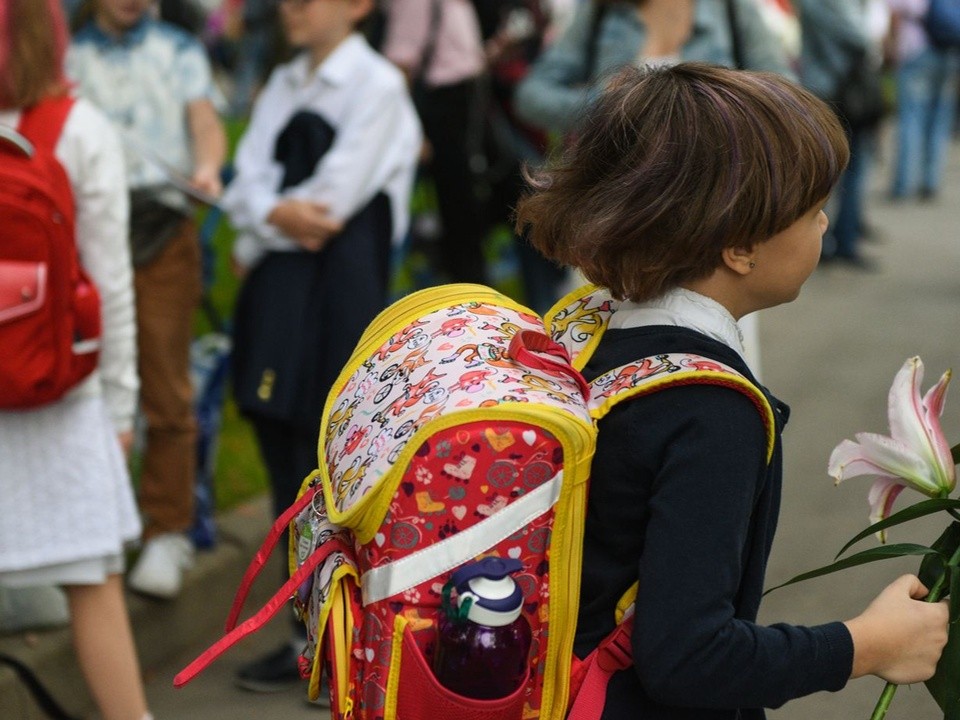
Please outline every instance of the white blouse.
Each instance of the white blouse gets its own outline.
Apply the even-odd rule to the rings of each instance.
[[[346,221],[382,191],[389,197],[393,218],[393,242],[402,240],[409,222],[410,195],[419,156],[422,135],[418,119],[401,73],[368,45],[359,34],[349,36],[311,73],[306,54],[276,69],[259,97],[235,158],[236,175],[220,201],[239,235],[232,252],[239,264],[250,267],[267,251],[294,251],[301,247],[265,220],[277,203],[286,198],[309,200],[325,205],[334,219]],[[336,137],[311,176],[299,184],[279,191],[284,169],[274,158],[275,141],[296,111],[307,108],[321,115],[336,132]]]
[[[724,306],[710,298],[690,290],[678,287],[670,290],[658,298],[642,303],[624,301],[610,320],[609,328],[631,328],[658,325],[685,327],[697,331],[730,347],[746,360],[742,331],[736,320]]]

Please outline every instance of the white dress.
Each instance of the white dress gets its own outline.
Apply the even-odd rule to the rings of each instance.
[[[135,314],[127,232],[128,201],[121,150],[114,130],[91,104],[78,99],[68,118],[55,152],[70,177],[77,208],[77,241],[82,263],[98,287],[102,299],[103,335],[99,369],[55,404],[27,411],[0,411],[0,585],[19,586],[47,583],[99,583],[110,573],[122,571],[124,546],[139,537],[141,527],[124,457],[116,433],[132,428],[137,395]],[[20,116],[16,111],[0,112],[0,124],[16,126]]]

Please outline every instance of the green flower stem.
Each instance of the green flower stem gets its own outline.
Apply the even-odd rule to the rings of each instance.
[[[877,703],[870,720],[883,720],[895,694],[898,686],[888,682],[885,686]],[[947,572],[945,571],[930,590],[924,602],[937,602],[941,599],[947,579]],[[948,564],[954,567],[960,560],[960,547],[958,547],[951,558]]]

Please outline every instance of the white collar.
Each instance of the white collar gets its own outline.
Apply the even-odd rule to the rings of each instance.
[[[311,74],[309,70],[310,59],[308,53],[302,53],[291,63],[291,73],[290,77],[294,84],[300,86],[305,85],[315,80],[320,80],[330,85],[339,86],[349,81],[351,71],[355,64],[356,60],[363,51],[366,43],[362,36],[358,33],[352,33],[339,44],[333,50]]]
[[[655,299],[640,303],[624,300],[610,319],[609,329],[620,329],[659,325],[665,325],[689,328],[721,342],[736,351],[741,357],[745,357],[742,334],[739,324],[724,306],[710,298],[685,288],[674,288]]]

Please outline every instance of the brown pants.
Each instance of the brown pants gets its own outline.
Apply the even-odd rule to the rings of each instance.
[[[197,430],[193,406],[193,392],[189,371],[189,351],[193,333],[194,313],[199,304],[201,293],[201,255],[194,221],[186,220],[176,235],[153,261],[135,270],[141,408],[147,421],[147,438],[140,481],[140,508],[145,517],[144,539],[160,533],[185,531],[191,526],[193,518]]]

